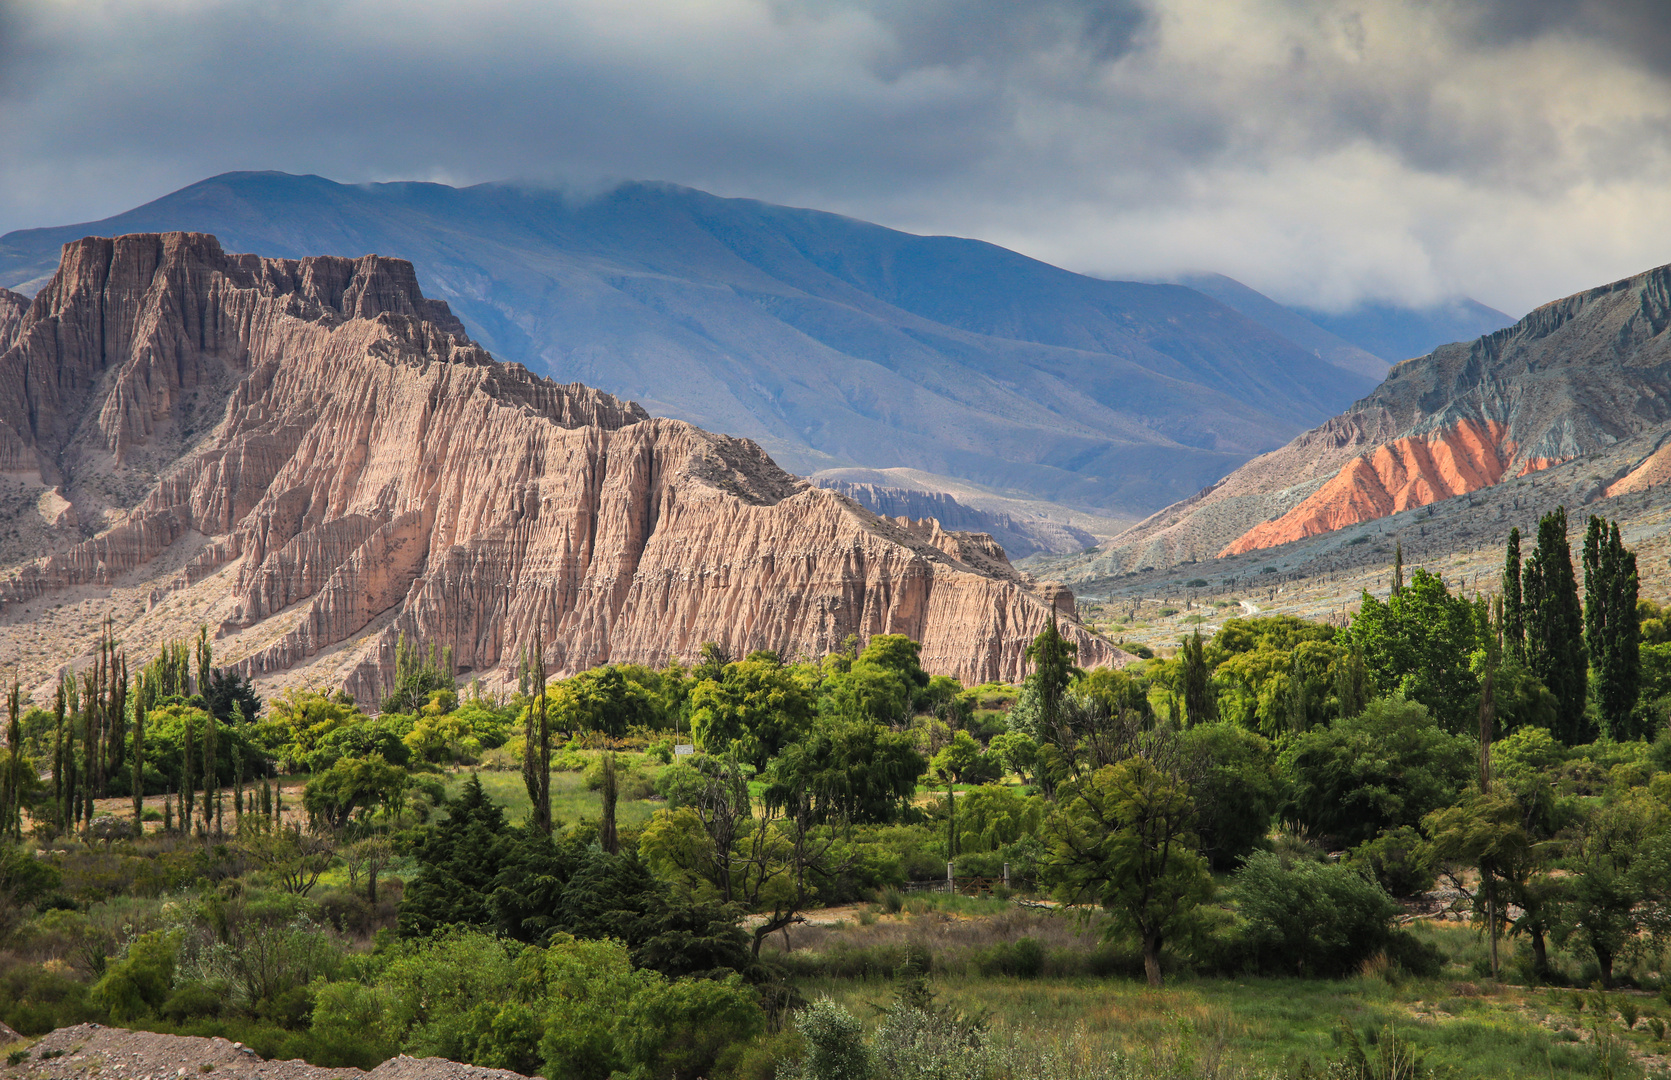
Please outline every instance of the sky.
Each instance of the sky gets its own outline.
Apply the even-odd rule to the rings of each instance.
[[[1123,278],[1220,271],[1286,302],[1337,310],[1367,300],[1419,305],[1465,294],[1511,313],[1671,260],[1671,24],[1664,0],[1026,0],[477,0],[469,4],[431,0],[0,0],[0,231],[100,219],[225,170],[274,169],[354,182],[413,179],[465,184],[506,179],[584,189],[618,179],[666,180],[715,192],[837,211],[906,230],[979,237],[1081,272]]]

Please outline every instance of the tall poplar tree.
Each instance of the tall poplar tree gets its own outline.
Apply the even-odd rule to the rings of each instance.
[[[1508,539],[1502,585],[1503,616],[1502,620],[1503,642],[1505,651],[1520,661],[1525,659],[1525,627],[1523,606],[1522,571],[1519,528],[1511,528]]]
[[[1624,547],[1617,524],[1593,515],[1589,520],[1583,551],[1585,588],[1584,639],[1591,669],[1596,674],[1598,711],[1606,731],[1616,740],[1630,740],[1649,733],[1639,729],[1634,715],[1640,686],[1640,631],[1637,613],[1638,581],[1635,554]]]
[[[1522,573],[1522,596],[1528,665],[1556,698],[1557,714],[1554,735],[1571,746],[1594,738],[1584,711],[1587,697],[1587,667],[1584,642],[1584,624],[1567,536],[1567,516],[1563,506],[1540,518],[1536,550],[1525,560]]]
[[[146,709],[143,672],[136,672],[137,691],[133,705],[134,717],[131,785],[133,802],[135,835],[142,835],[144,830],[143,819],[144,784],[144,733]]]
[[[531,658],[534,698],[529,704],[525,720],[524,780],[532,804],[530,823],[548,835],[552,830],[550,803],[550,768],[551,752],[546,681],[541,633],[536,629]]]
[[[1204,652],[1204,643],[1198,623],[1192,636],[1184,640],[1180,652],[1181,663],[1180,680],[1187,724],[1192,726],[1213,721],[1217,715],[1217,699],[1211,683],[1211,674]]]

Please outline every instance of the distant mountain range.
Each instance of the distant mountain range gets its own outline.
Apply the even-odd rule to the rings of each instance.
[[[1514,317],[1466,297],[1422,308],[1408,308],[1379,303],[1362,303],[1346,311],[1333,313],[1302,307],[1287,307],[1231,278],[1218,274],[1196,274],[1183,277],[1179,282],[1207,294],[1332,363],[1378,381],[1384,378],[1390,365],[1428,353],[1444,344],[1470,340],[1514,324]]]
[[[62,244],[86,236],[180,229],[216,234],[226,249],[286,257],[380,254],[411,260],[427,293],[444,298],[484,347],[560,380],[580,381],[641,402],[649,411],[758,440],[787,468],[806,474],[852,467],[904,469],[1131,519],[1183,497],[1335,413],[1371,389],[1379,375],[1370,352],[1294,316],[1279,325],[1185,286],[1105,281],[1078,275],[980,241],[911,235],[835,215],[713,195],[671,185],[628,183],[586,198],[496,183],[463,189],[416,183],[349,186],[310,176],[240,172],[216,177],[103,221],[0,236],[0,283],[32,294],[56,267]]]
[[[1263,551],[1447,501],[1476,505],[1473,493],[1550,471],[1550,482],[1517,489],[1513,510],[1528,490],[1553,491],[1570,506],[1647,491],[1671,480],[1671,266],[1665,266],[1543,305],[1512,326],[1397,364],[1380,387],[1340,415],[1236,470],[1217,484],[1142,521],[1099,550],[1049,569],[1073,582]],[[1502,521],[1501,501],[1479,502]]]

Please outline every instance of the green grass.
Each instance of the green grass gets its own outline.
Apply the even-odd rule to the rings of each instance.
[[[1511,987],[1496,995],[1467,998],[1472,1005],[1464,1015],[1430,1014],[1425,1007],[1450,992],[1444,981],[1415,981],[1396,986],[1371,980],[1175,979],[1160,992],[1135,981],[1087,978],[1026,980],[998,977],[950,976],[931,981],[940,1001],[967,1013],[986,1014],[995,1031],[1047,1045],[1081,1034],[1139,1056],[1176,1052],[1180,1047],[1200,1056],[1210,1052],[1236,1064],[1257,1069],[1321,1069],[1327,1060],[1340,1057],[1339,1031],[1343,1020],[1365,1037],[1391,1026],[1397,1035],[1419,1049],[1439,1075],[1462,1077],[1586,1077],[1596,1075],[1596,1056],[1588,1044],[1564,1041],[1555,1032],[1537,1024],[1543,995]],[[828,995],[871,1024],[891,992],[885,983],[817,979],[802,988],[809,1000]]]
[[[551,779],[552,811],[555,819],[564,823],[573,823],[584,819],[597,820],[603,811],[600,792],[587,790],[582,773],[575,772],[553,772]],[[489,797],[505,808],[508,822],[516,823],[527,819],[531,804],[521,772],[477,772]],[[617,802],[617,824],[621,827],[639,828],[647,823],[656,809],[663,808],[665,803],[653,800],[628,800],[624,798]],[[623,771],[630,768],[653,778],[662,766],[642,754],[619,754],[620,765]],[[457,772],[447,778],[448,797],[455,797],[470,777],[470,772]]]

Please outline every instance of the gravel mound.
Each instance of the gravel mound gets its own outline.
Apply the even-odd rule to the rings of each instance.
[[[267,1061],[242,1044],[223,1039],[162,1034],[85,1024],[56,1030],[37,1041],[18,1064],[0,1066],[0,1076],[13,1080],[156,1080],[200,1080],[212,1074],[213,1080],[458,1080],[527,1080],[519,1074],[433,1058],[395,1057],[368,1073],[352,1068],[324,1069],[299,1060]]]

